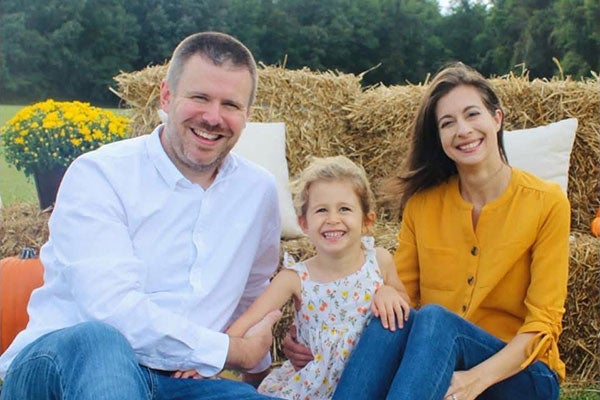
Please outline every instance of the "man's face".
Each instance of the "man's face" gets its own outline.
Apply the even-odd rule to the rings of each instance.
[[[249,108],[252,86],[252,79],[250,73],[246,68],[234,67],[229,63],[219,66],[199,55],[194,55],[185,63],[176,88],[171,88],[167,82],[163,82],[160,87],[161,107],[168,115],[168,120],[161,136],[161,142],[168,155],[183,175],[193,182],[198,183],[207,188],[212,181],[221,162],[238,140],[249,115]]]

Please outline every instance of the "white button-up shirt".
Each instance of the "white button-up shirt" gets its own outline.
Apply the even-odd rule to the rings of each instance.
[[[206,190],[186,179],[172,163],[160,144],[160,125],[152,134],[107,145],[76,159],[65,174],[49,224],[51,237],[41,250],[41,259],[45,268],[44,285],[33,292],[29,305],[30,323],[0,358],[0,376],[4,377],[10,363],[21,349],[45,333],[91,320],[103,321],[117,328],[131,343],[140,364],[162,370],[183,370],[193,368],[205,376],[212,376],[224,367],[230,338],[223,331],[265,288],[278,263],[281,226],[275,180],[266,170],[231,153],[225,159],[213,183]],[[271,363],[268,355],[256,370],[264,369]]]

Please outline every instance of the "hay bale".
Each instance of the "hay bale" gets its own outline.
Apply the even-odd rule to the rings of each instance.
[[[132,136],[137,136],[150,133],[156,126],[159,122],[157,111],[160,105],[160,84],[166,73],[169,64],[162,64],[164,65],[150,66],[142,70],[129,73],[122,72],[113,78],[117,83],[117,89],[111,88],[109,89],[125,102],[125,107],[130,109],[129,117],[130,119],[130,131]]]
[[[48,209],[40,211],[38,206],[34,204],[15,204],[2,207],[2,223],[0,226],[0,254],[4,257],[18,255],[24,247],[31,247],[35,249],[38,254],[41,247],[48,238],[48,220],[51,212]]]
[[[561,357],[567,366],[567,375],[571,379],[586,381],[598,381],[600,374],[599,344],[600,318],[598,311],[600,306],[600,294],[598,288],[598,283],[600,279],[599,248],[599,240],[588,234],[574,233],[572,239],[570,249],[570,266],[567,301],[565,306],[566,310],[563,320],[563,332],[559,341],[559,348]]]
[[[286,123],[286,152],[290,174],[294,177],[304,167],[309,156],[325,157],[354,151],[348,147],[349,134],[346,106],[362,93],[361,76],[331,72],[314,72],[306,68],[299,70],[289,70],[278,67],[262,66],[259,70],[259,83],[256,102],[250,120],[261,122],[282,121]]]
[[[366,90],[363,94],[348,106],[348,118],[350,123],[352,147],[356,152],[347,155],[363,165],[372,184],[377,188],[383,179],[395,174],[402,165],[408,151],[414,117],[425,89],[422,85],[387,86],[380,85]]]

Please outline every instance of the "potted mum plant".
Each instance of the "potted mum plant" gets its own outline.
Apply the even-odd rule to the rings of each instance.
[[[77,101],[61,102],[50,99],[23,108],[0,129],[6,161],[17,169],[34,178],[41,209],[45,209],[54,203],[57,190],[65,170],[74,159],[85,152],[95,149],[103,144],[124,138],[128,128],[128,119],[103,109],[94,107],[87,103]]]

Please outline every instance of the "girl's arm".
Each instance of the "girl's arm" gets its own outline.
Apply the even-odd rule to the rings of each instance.
[[[267,314],[271,311],[282,308],[291,297],[300,298],[301,289],[299,276],[295,271],[283,269],[275,276],[267,288],[250,306],[226,331],[229,336],[236,337],[243,337],[247,330],[261,320]]]
[[[376,291],[372,304],[372,310],[375,316],[380,317],[383,327],[394,331],[397,327],[402,328],[404,321],[408,319],[410,308],[409,304],[410,300],[405,287],[399,278],[397,274],[393,257],[385,248],[377,247],[376,252],[377,261],[383,276],[384,285]]]

